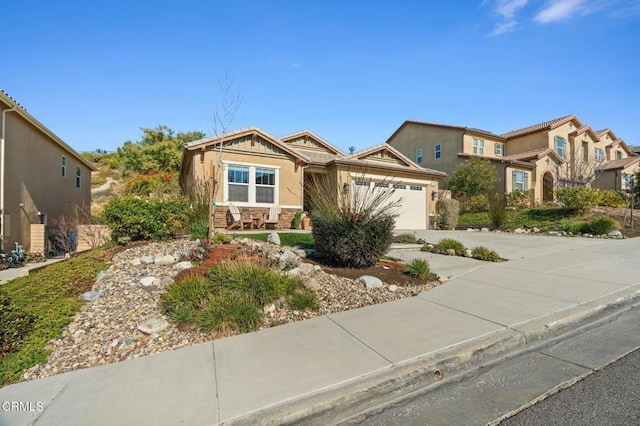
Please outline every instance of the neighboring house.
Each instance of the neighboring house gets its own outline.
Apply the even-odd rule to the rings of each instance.
[[[554,188],[569,185],[583,185],[593,183],[602,172],[601,166],[612,157],[625,158],[631,153],[624,142],[616,138],[610,130],[596,132],[589,126],[583,125],[575,115],[569,115],[498,135],[488,131],[474,128],[415,121],[405,121],[386,142],[420,164],[441,170],[451,176],[456,166],[471,156],[479,156],[490,160],[496,169],[497,177],[495,191],[508,193],[517,190],[529,191],[535,203],[554,201]],[[448,180],[443,180],[442,186],[446,187]]]
[[[271,207],[280,207],[280,227],[289,228],[296,213],[308,207],[312,203],[305,191],[305,186],[313,179],[326,176],[335,187],[336,194],[370,190],[375,191],[377,187],[391,182],[394,187],[394,198],[403,198],[403,205],[395,227],[401,229],[427,229],[434,214],[439,179],[446,175],[441,172],[422,168],[389,145],[383,144],[352,155],[346,154],[310,131],[304,131],[277,138],[254,126],[227,133],[218,137],[207,138],[185,144],[181,170],[181,182],[184,186],[189,182],[209,180],[213,173],[218,183],[215,200],[215,228],[224,228],[228,222],[227,214],[229,203],[239,207],[243,217],[264,217]]]
[[[604,190],[615,190],[629,192],[632,188],[635,174],[640,171],[639,162],[640,164],[640,156],[635,156],[609,161],[603,164],[598,170],[599,175],[592,187]]]
[[[21,244],[28,252],[31,248],[31,241],[35,236],[31,234],[31,225],[46,224],[61,216],[71,217],[77,207],[90,209],[91,197],[91,171],[96,171],[95,167],[36,119],[4,91],[0,91],[0,130],[1,134],[0,153],[0,222],[2,250],[9,251],[14,247],[14,242]],[[38,242],[38,248],[44,248],[44,234],[36,236],[43,240]]]

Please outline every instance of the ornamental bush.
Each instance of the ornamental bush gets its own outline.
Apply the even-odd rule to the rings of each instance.
[[[162,240],[172,238],[177,231],[185,229],[191,216],[191,210],[186,200],[177,198],[165,200],[143,198],[132,196],[113,197],[105,206],[102,215],[105,222],[111,230],[114,239],[125,236],[129,237],[133,240]]]
[[[449,199],[439,199],[436,203],[436,209],[438,217],[438,226],[440,229],[453,230],[455,229],[458,223],[459,213],[460,212],[459,203],[457,200]]]
[[[589,212],[597,205],[599,197],[599,191],[590,188],[582,187],[565,187],[557,190],[556,193],[557,200],[563,204],[566,207],[573,210],[577,213],[584,214]]]
[[[531,200],[530,195],[528,191],[519,190],[515,190],[505,195],[507,198],[507,207],[511,209],[518,210],[523,210],[531,207]]]
[[[620,227],[620,223],[614,219],[608,216],[596,216],[591,220],[585,228],[585,232],[595,235],[600,235],[607,234],[612,231]]]
[[[612,190],[605,190],[603,191],[599,191],[599,195],[597,205],[601,206],[619,208],[624,208],[628,206],[628,200],[619,192]]]

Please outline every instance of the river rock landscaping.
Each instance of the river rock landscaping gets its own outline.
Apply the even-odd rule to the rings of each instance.
[[[49,342],[47,348],[52,351],[46,361],[27,370],[21,380],[31,380],[80,369],[112,363],[213,340],[235,333],[203,333],[193,326],[175,325],[161,311],[161,296],[181,271],[188,270],[194,266],[190,260],[202,255],[202,248],[197,241],[183,239],[167,242],[133,246],[114,254],[109,268],[99,273],[91,290],[83,294],[85,305],[59,337]],[[290,309],[287,304],[273,304],[264,307],[260,329],[323,315],[413,296],[439,285],[439,281],[430,281],[411,279],[395,280],[388,278],[402,273],[379,267],[351,273],[351,278],[337,275],[341,270],[324,266],[317,261],[311,263],[306,259],[314,253],[308,249],[287,247],[246,239],[233,241],[240,244],[242,253],[248,257],[257,256],[283,273],[301,277],[305,286],[317,293],[318,309],[299,311]],[[370,276],[360,279],[355,279],[356,274]]]

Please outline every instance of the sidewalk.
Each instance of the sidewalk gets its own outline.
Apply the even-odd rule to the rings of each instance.
[[[49,265],[55,263],[65,260],[63,257],[59,258],[48,259],[44,262],[34,263],[28,263],[21,267],[17,268],[11,268],[0,271],[0,285],[1,285],[15,278],[23,276],[28,276],[31,271],[39,269]]]
[[[463,232],[425,231],[421,237],[432,243],[442,238],[456,238],[469,247],[481,245],[494,249],[511,261],[497,264],[420,252],[416,250],[394,250],[391,255],[405,259],[428,257],[434,272],[454,277],[451,281],[418,296],[322,317],[110,365],[88,369],[0,388],[0,425],[82,425],[143,424],[166,425],[257,424],[280,424],[304,419],[330,409],[338,413],[346,406],[363,406],[391,395],[398,390],[448,377],[530,343],[556,335],[618,307],[634,303],[640,295],[637,260],[640,255],[640,239],[606,240]],[[7,402],[23,402],[11,411]]]

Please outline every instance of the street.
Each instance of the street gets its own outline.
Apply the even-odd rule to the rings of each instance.
[[[347,419],[335,419],[339,424],[382,425],[476,425],[498,424],[501,419],[538,399],[551,395],[548,399],[512,418],[503,421],[500,425],[546,425],[550,424],[583,425],[589,424],[610,425],[640,424],[640,409],[637,403],[640,399],[640,352],[636,351],[603,371],[592,373],[603,366],[640,347],[640,335],[638,329],[640,310],[634,306],[590,327],[560,337],[539,348],[521,353],[459,377],[452,378],[439,386],[425,388],[384,406],[374,407],[364,413],[358,413]],[[553,395],[556,391],[577,380],[573,387]]]

